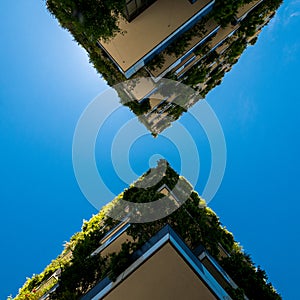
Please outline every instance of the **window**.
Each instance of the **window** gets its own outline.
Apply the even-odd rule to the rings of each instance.
[[[126,2],[125,15],[126,17],[129,22],[133,20],[135,17],[141,13],[147,8],[154,2],[157,0],[127,0]]]

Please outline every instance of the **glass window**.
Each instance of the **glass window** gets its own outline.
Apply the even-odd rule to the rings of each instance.
[[[127,5],[127,11],[129,15],[131,15],[135,12],[137,8],[136,5],[135,0],[128,2]]]

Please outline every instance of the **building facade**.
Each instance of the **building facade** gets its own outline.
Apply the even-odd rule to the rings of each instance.
[[[228,286],[236,290],[237,286],[227,274],[206,251],[202,246],[202,251],[192,252],[183,241],[168,224],[158,232],[144,245],[134,253],[132,262],[113,282],[107,278],[105,278],[92,288],[87,294],[82,297],[82,300],[99,299],[128,299],[132,300],[149,299],[200,299],[232,299],[226,291]],[[115,237],[110,235],[110,241],[101,250],[111,247],[110,252],[121,248],[119,240],[123,241],[126,233],[119,225],[119,231],[114,232]],[[97,251],[97,255],[102,253]]]
[[[126,4],[125,6],[124,13],[126,20],[130,22],[131,21],[135,18],[151,5],[151,4],[155,2],[157,0],[126,0]]]
[[[157,0],[145,10],[130,22],[120,19],[119,25],[121,32],[108,41],[99,40],[98,44],[106,53],[125,77],[129,78],[146,65],[156,56],[188,30],[212,10],[215,0],[202,0],[197,1],[193,4],[186,0],[168,1],[170,0]]]
[[[188,44],[178,57],[166,50],[158,55],[163,58],[163,63],[156,67],[145,66],[146,73],[153,82],[153,90],[148,89],[143,98],[140,93],[136,93],[137,87],[135,88],[135,92],[131,97],[131,101],[136,101],[141,104],[148,101],[147,110],[139,110],[138,106],[130,108],[139,116],[140,121],[156,136],[169,126],[172,122],[178,119],[182,113],[186,111],[198,101],[206,96],[208,92],[221,83],[223,77],[239,59],[245,49],[250,45],[254,44],[263,27],[274,17],[274,8],[270,7],[267,2],[260,0],[255,0],[244,5],[240,6],[231,22],[222,27],[215,21],[213,17],[205,18],[191,29],[193,36]],[[157,92],[158,86],[163,84],[165,78],[172,79],[192,87],[198,93],[198,97],[187,98],[185,102],[176,103],[176,97],[158,97]],[[143,84],[140,84],[140,91],[144,90]],[[199,28],[204,30],[199,33]]]
[[[223,299],[264,299],[277,300],[281,298],[266,278],[265,272],[255,267],[249,256],[245,255],[231,233],[221,226],[219,219],[192,188],[188,182],[174,171],[165,161],[159,161],[157,167],[148,171],[134,184],[90,220],[83,223],[82,231],[75,234],[65,246],[64,250],[42,273],[27,280],[14,300],[29,299],[36,300],[65,299],[100,300],[128,299],[132,300],[145,299]],[[139,203],[148,203],[162,198],[166,197],[178,208],[170,214],[166,206],[166,216],[162,219],[146,223],[132,222],[134,213],[142,217],[143,211],[124,209],[125,217],[120,221],[108,217],[114,209],[119,210],[121,200]],[[138,188],[143,180],[148,188]],[[182,201],[183,194],[187,198]],[[150,182],[155,183],[149,187]]]

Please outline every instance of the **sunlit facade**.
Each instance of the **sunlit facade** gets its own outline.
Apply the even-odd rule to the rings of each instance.
[[[193,300],[202,299],[206,300],[221,299],[231,299],[226,290],[228,287],[237,288],[237,286],[227,274],[216,262],[203,247],[199,247],[193,253],[182,240],[168,224],[155,235],[143,246],[132,255],[135,257],[133,262],[124,272],[120,273],[114,282],[106,278],[101,281],[86,294],[81,300],[98,300],[102,299],[113,300],[122,299],[126,300],[179,299],[186,299]],[[119,229],[112,234],[108,232],[109,243],[105,243],[105,247],[102,247],[101,251],[97,251],[92,255],[108,255],[107,248],[111,251],[120,250],[122,242],[128,237],[124,228],[128,228],[130,224],[122,226],[118,225]]]
[[[100,47],[103,49],[125,77],[129,78],[161,52],[176,39],[185,32],[192,27],[202,18],[212,10],[215,0],[199,0],[192,4],[186,0],[168,1],[170,0],[157,0],[141,13],[138,14],[131,22],[121,19],[119,25],[121,32],[108,41],[98,41]]]

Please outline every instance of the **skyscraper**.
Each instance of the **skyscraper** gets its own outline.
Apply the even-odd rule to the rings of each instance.
[[[134,113],[139,116],[142,123],[155,135],[163,131],[167,125],[178,118],[201,98],[205,98],[208,92],[221,83],[224,76],[238,60],[248,45],[254,45],[262,28],[267,24],[274,15],[282,0],[229,0],[225,2],[218,0],[200,0],[196,1],[182,0],[130,1],[113,1],[109,4],[98,5],[96,1],[90,1],[88,6],[80,2],[73,3],[64,1],[48,0],[47,4],[49,9],[58,19],[61,25],[69,30],[73,35],[76,41],[86,49],[92,62],[97,70],[111,87],[130,78],[150,77],[154,85],[164,78],[176,80],[190,86],[196,90],[201,97],[181,104],[179,109],[170,99],[147,103],[151,91],[127,104]],[[160,122],[162,117],[161,110],[168,116],[167,121]],[[110,14],[113,18],[108,20]]]
[[[101,5],[94,1],[84,4],[79,1],[75,3],[69,3],[65,1],[47,0],[48,9],[58,18],[61,25],[69,30],[77,41],[87,50],[97,70],[107,81],[110,86],[134,76],[141,77],[151,76],[156,82],[163,77],[175,78],[186,81],[190,84],[197,84],[195,73],[199,73],[194,66],[201,67],[203,76],[203,62],[208,55],[212,63],[218,63],[216,53],[219,55],[232,46],[233,41],[239,40],[239,54],[235,48],[230,58],[235,59],[242,52],[249,42],[253,43],[260,30],[270,19],[282,1],[256,0],[221,1],[215,0],[199,0],[195,1],[183,0],[112,1],[109,3],[105,2]],[[186,72],[193,69],[192,79],[186,79],[191,76]],[[113,17],[108,23],[109,14]]]
[[[81,232],[76,233],[65,246],[64,250],[41,274],[27,280],[16,299],[165,299],[281,299],[270,283],[266,282],[266,273],[254,265],[249,256],[245,254],[230,232],[223,227],[215,213],[207,207],[204,200],[195,192],[187,181],[181,177],[167,164],[167,169],[164,168],[166,161],[159,161],[158,166],[145,174],[135,183],[88,221],[84,221]],[[131,222],[134,214],[143,217],[143,211],[126,211],[126,215],[120,222],[108,216],[118,207],[118,203],[124,200],[136,203],[150,203],[164,198],[168,199],[170,204],[174,204],[177,209],[171,214],[168,206],[165,206],[165,218],[146,223]],[[147,188],[140,188],[141,181],[147,184]],[[158,183],[148,186],[158,178]]]

